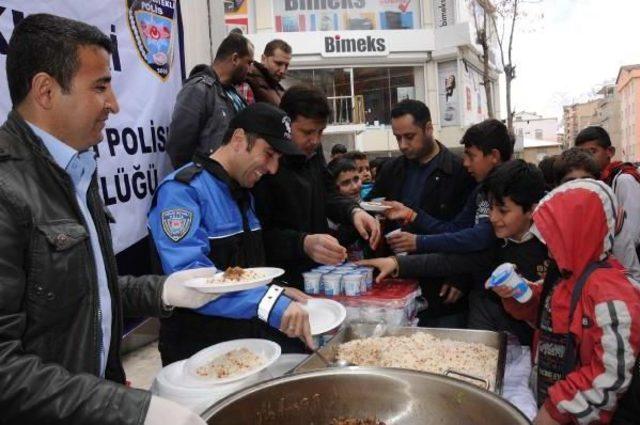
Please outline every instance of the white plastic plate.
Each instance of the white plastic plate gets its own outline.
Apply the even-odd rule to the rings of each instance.
[[[391,208],[391,206],[387,205],[382,205],[381,203],[377,202],[367,202],[363,201],[359,203],[360,207],[369,212],[382,212]]]
[[[251,289],[269,284],[272,280],[284,274],[284,270],[279,268],[267,267],[246,268],[245,270],[256,272],[259,275],[255,279],[224,282],[217,281],[213,283],[211,278],[195,278],[185,282],[185,286],[192,288],[204,293],[228,293],[241,291]],[[224,272],[220,271],[211,277],[215,280],[221,279]]]
[[[312,335],[319,335],[330,331],[340,326],[344,321],[346,317],[346,310],[343,305],[335,301],[327,299],[312,299],[307,301],[307,303],[302,305],[309,312],[309,317]]]
[[[217,344],[202,350],[190,357],[184,364],[184,375],[201,382],[205,382],[213,384],[225,384],[242,380],[255,374],[270,366],[277,361],[281,354],[281,348],[277,343],[263,339],[238,339]],[[199,375],[196,371],[198,368],[207,364],[213,360],[233,350],[242,348],[245,348],[264,359],[264,363],[249,370],[224,378],[218,378],[214,376],[206,377]]]

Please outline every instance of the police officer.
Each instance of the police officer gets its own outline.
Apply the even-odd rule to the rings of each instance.
[[[149,226],[163,269],[166,273],[179,270],[211,266],[224,270],[231,266],[249,267],[264,265],[265,261],[260,224],[254,212],[253,198],[249,191],[263,175],[276,173],[281,154],[294,155],[301,154],[291,141],[290,120],[282,110],[265,103],[256,103],[241,111],[231,122],[221,147],[209,156],[197,155],[194,161],[169,175],[158,188],[149,216]],[[299,341],[289,340],[272,328],[279,329],[289,337],[302,337],[309,346],[313,346],[307,312],[295,300],[305,303],[307,296],[295,289],[272,285],[268,288],[260,288],[222,296],[199,310],[176,309],[172,317],[162,321],[159,347],[164,365],[189,357],[199,350],[215,343],[243,337],[265,337],[279,342],[285,351],[299,351],[304,348]]]

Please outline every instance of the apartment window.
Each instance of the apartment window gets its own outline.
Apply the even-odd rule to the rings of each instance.
[[[535,139],[540,140],[544,139],[543,138],[543,130],[541,129],[535,129]]]

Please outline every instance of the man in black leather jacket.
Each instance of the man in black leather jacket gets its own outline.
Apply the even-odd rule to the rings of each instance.
[[[230,121],[238,112],[246,107],[246,102],[237,92],[234,86],[245,81],[254,55],[253,46],[250,41],[240,34],[231,33],[221,42],[212,65],[199,65],[194,68],[178,94],[175,102],[166,149],[173,166],[177,169],[190,162],[196,153],[208,156],[220,146]]]
[[[112,47],[109,38],[96,28],[79,22],[44,14],[29,15],[15,29],[9,44],[7,59],[7,74],[13,109],[0,131],[0,424],[112,424],[151,425],[167,423],[180,424],[205,424],[200,418],[181,406],[143,391],[124,386],[125,377],[119,354],[123,316],[156,316],[170,314],[170,306],[197,308],[212,299],[185,289],[181,283],[207,269],[169,276],[118,277],[109,228],[109,216],[99,196],[92,147],[102,139],[102,131],[109,114],[118,112],[118,104],[110,85],[110,55]]]

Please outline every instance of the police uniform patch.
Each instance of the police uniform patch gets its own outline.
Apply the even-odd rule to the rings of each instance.
[[[181,208],[175,208],[162,211],[161,216],[162,227],[164,232],[169,238],[175,242],[178,242],[186,236],[190,229],[193,219],[193,212],[187,209]]]

